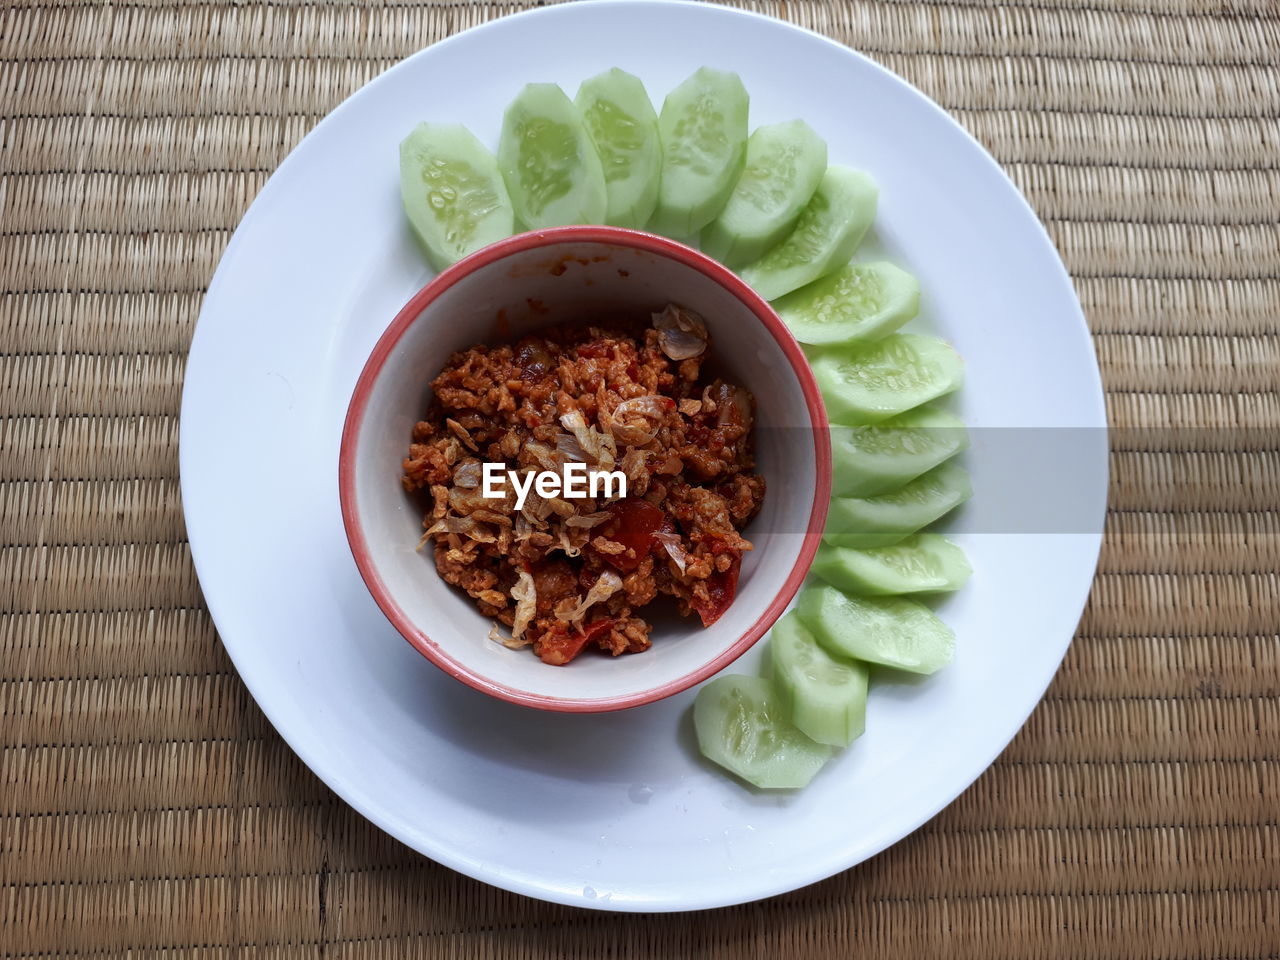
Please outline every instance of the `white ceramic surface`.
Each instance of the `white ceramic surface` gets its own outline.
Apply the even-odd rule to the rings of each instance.
[[[934,104],[882,67],[836,43],[768,19],[714,6],[619,1],[550,7],[482,26],[425,50],[385,73],[339,107],[300,144],[263,189],[232,240],[208,292],[190,353],[182,411],[182,487],[191,548],[209,608],[231,657],[265,713],[309,766],[354,807],[397,838],[444,864],[507,889],[565,903],[615,910],[678,910],[718,906],[776,894],[821,879],[875,854],[933,816],[989,765],[1034,708],[1062,658],[1088,592],[1099,547],[1106,486],[1105,416],[1094,353],[1070,283],[1038,220],[992,159]],[[525,81],[556,80],[572,93],[580,80],[615,64],[642,76],[655,100],[702,63],[739,71],[752,97],[752,124],[802,117],[828,141],[831,160],[871,170],[882,187],[878,224],[865,252],[886,254],[920,276],[926,310],[917,325],[950,339],[967,360],[967,385],[952,406],[975,428],[1079,428],[1078,450],[1062,467],[1088,522],[1073,534],[983,532],[973,521],[1019,474],[970,454],[976,499],[951,525],[976,570],[970,585],[939,608],[959,636],[956,662],[925,682],[882,678],[871,694],[866,735],[797,794],[756,794],[698,760],[687,714],[693,691],[636,710],[589,716],[543,713],[495,701],[442,674],[405,643],[384,619],[359,578],[342,531],[334,466],[348,397],[362,365],[390,317],[430,277],[402,222],[396,172],[397,142],[422,118],[463,122],[494,145],[504,105]],[[759,645],[733,669],[754,669]]]
[[[829,442],[817,387],[800,347],[765,302],[719,264],[663,239],[594,228],[569,232],[606,235],[611,240],[570,239],[561,230],[525,235],[482,252],[440,278],[410,301],[377,350],[358,386],[342,455],[349,468],[347,507],[353,551],[362,551],[366,581],[383,596],[383,609],[411,641],[448,671],[477,687],[514,702],[567,711],[608,710],[650,702],[680,691],[731,663],[770,627],[799,587],[818,545],[829,492]],[[429,383],[450,355],[478,343],[505,343],[550,322],[646,318],[672,302],[703,316],[713,341],[707,367],[761,395],[756,414],[756,466],[772,495],[744,531],[755,547],[744,557],[735,601],[713,626],[668,615],[655,622],[652,647],[641,656],[581,656],[565,669],[546,666],[528,650],[512,651],[486,638],[493,621],[482,616],[471,601],[438,577],[431,551],[414,549],[422,534],[422,503],[402,490],[398,470],[415,422],[423,417],[431,396]]]

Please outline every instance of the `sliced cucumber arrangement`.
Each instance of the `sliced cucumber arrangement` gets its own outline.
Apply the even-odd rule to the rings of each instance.
[[[798,788],[807,785],[831,755],[831,747],[813,741],[793,725],[779,696],[769,682],[758,677],[739,675],[724,675],[702,686],[694,702],[694,724],[701,752],[709,759],[754,785],[763,788]]]
[[[878,422],[956,390],[962,382],[963,366],[960,357],[948,344],[936,338],[913,334],[895,334],[878,341],[852,343],[821,350],[811,364],[833,423],[854,425]]]
[[[835,497],[831,501],[824,541],[835,546],[862,548],[882,546],[899,542],[907,536],[935,521],[968,499],[973,494],[968,471],[955,462],[945,462],[894,491],[865,498]]]
[[[692,711],[700,749],[707,758],[759,788],[794,789],[807,785],[837,747],[847,747],[865,731],[870,663],[928,675],[952,661],[956,636],[928,607],[906,596],[954,592],[972,571],[962,549],[938,534],[919,532],[970,498],[969,472],[953,458],[969,445],[965,425],[930,402],[959,388],[964,366],[953,348],[937,338],[899,331],[920,312],[920,285],[913,275],[890,262],[850,262],[875,218],[879,189],[868,173],[829,163],[826,142],[801,119],[748,129],[749,97],[737,74],[702,66],[668,94],[657,113],[641,79],[616,67],[583,81],[573,101],[555,84],[534,82],[520,91],[505,112],[496,156],[461,125],[420,123],[400,145],[400,188],[407,218],[430,263],[437,271],[518,229],[601,223],[655,231],[686,242],[699,237],[703,251],[736,270],[773,307],[808,354],[832,424],[832,497],[824,541],[794,610],[773,625],[763,677],[724,675],[702,686]]]
[[[644,227],[653,213],[657,200],[662,161],[662,153],[656,113],[642,82],[632,74],[614,68],[582,82],[575,101],[602,164],[607,198],[605,220],[607,224],[638,229]]]
[[[793,121],[756,128],[747,141],[745,166],[723,210],[701,235],[701,250],[733,268],[755,261],[789,233],[820,183],[827,165],[826,143],[802,120]]]
[[[834,657],[818,644],[795,610],[778,621],[772,629],[770,641],[771,661],[775,687],[783,699],[795,726],[814,741],[835,746],[847,746],[864,732],[869,671],[862,664]]]
[[[745,161],[748,126],[749,97],[737,74],[701,67],[667,96],[658,118],[663,158],[657,205],[649,229],[676,238],[692,238],[719,214],[731,194]]]
[[[954,656],[955,635],[929,608],[913,600],[900,597],[865,597],[849,596],[832,586],[816,585],[802,590],[797,607],[798,614],[820,644],[832,654],[922,674],[930,674],[949,663]]]
[[[800,215],[794,230],[762,257],[742,270],[742,277],[767,300],[775,300],[844,266],[856,250],[874,219],[879,190],[868,173],[833,165],[827,169],[817,190]]]
[[[962,421],[946,411],[930,406],[921,406],[875,424],[855,427],[832,426],[833,492],[836,496],[867,497],[893,491],[965,449],[968,444],[967,431]]]
[[[513,228],[513,208],[494,156],[464,127],[457,124],[419,124],[400,145],[400,178],[402,202],[414,232],[434,269],[441,270],[477,249],[510,235]]]
[[[962,550],[939,534],[914,534],[894,545],[864,549],[836,547],[825,545],[820,549],[812,569],[817,576],[846,592],[866,596],[951,592],[960,588],[968,579],[972,570]]]
[[[868,340],[879,339],[895,331],[917,315],[919,307],[919,284],[913,276],[890,263],[880,261],[849,264],[831,275],[812,282],[772,304],[798,341],[808,344],[831,344],[857,339]]]
[[[602,164],[576,106],[558,85],[545,83],[528,84],[506,109],[498,150],[498,162],[512,200],[517,220],[526,228],[535,229],[568,224],[602,223],[606,214],[607,198]]]

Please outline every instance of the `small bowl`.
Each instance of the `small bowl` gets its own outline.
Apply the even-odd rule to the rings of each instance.
[[[772,308],[731,271],[689,247],[657,236],[619,228],[584,226],[529,232],[488,246],[439,274],[406,304],[377,343],[358,380],[343,429],[339,469],[341,505],[350,548],[366,585],[390,622],[422,654],[452,676],[494,697],[542,709],[571,712],[609,711],[649,703],[682,691],[719,671],[747,651],[781,615],[807,573],[817,550],[830,494],[831,461],[827,419],[815,380],[800,348]],[[565,667],[546,665],[529,650],[510,650],[487,638],[491,624],[462,592],[446,584],[436,571],[431,550],[415,550],[422,531],[422,503],[402,490],[399,471],[415,424],[425,414],[431,395],[430,384],[451,354],[479,343],[502,343],[549,324],[593,317],[646,315],[674,302],[701,314],[712,335],[710,367],[756,395],[756,470],[767,479],[763,507],[744,532],[755,548],[744,557],[735,601],[711,628],[673,615],[655,619],[650,650],[614,658],[586,652]]]

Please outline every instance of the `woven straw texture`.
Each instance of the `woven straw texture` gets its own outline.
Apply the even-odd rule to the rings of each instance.
[[[384,836],[330,794],[272,732],[233,671],[203,606],[185,540],[177,480],[177,420],[185,353],[206,284],[238,219],[284,154],[338,101],[409,52],[526,4],[432,0],[279,3],[63,2],[0,7],[0,530],[0,956],[417,957],[865,956],[1276,957],[1280,948],[1280,521],[1280,70],[1280,12],[1271,0],[1010,0],[995,7],[973,0],[922,5],[894,0],[751,0],[746,6],[810,27],[868,53],[937,99],[986,144],[1042,215],[1072,274],[1097,341],[1113,424],[1117,430],[1107,541],[1092,598],[1064,667],[1024,731],[979,782],[934,821],[872,862],[787,897],[702,915],[623,917],[552,906],[486,887],[423,859]]]

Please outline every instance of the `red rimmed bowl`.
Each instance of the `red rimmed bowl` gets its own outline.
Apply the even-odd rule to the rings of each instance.
[[[417,650],[450,675],[493,696],[537,708],[571,712],[609,711],[653,702],[683,690],[723,669],[762,637],[787,606],[808,571],[818,546],[830,493],[830,449],[826,415],[808,363],[797,343],[769,305],[728,269],[690,248],[658,236],[617,228],[582,225],[531,232],[486,247],[435,277],[405,305],[379,340],[356,385],[343,430],[339,469],[341,505],[348,540],[362,577],[386,617]],[[415,550],[422,531],[422,503],[404,492],[398,479],[414,423],[424,415],[431,396],[430,383],[452,353],[479,343],[501,343],[552,323],[596,317],[643,315],[660,309],[673,302],[700,313],[712,333],[712,368],[756,395],[756,466],[768,485],[763,507],[744,532],[756,548],[744,557],[736,598],[724,615],[708,629],[697,620],[664,617],[655,622],[650,650],[617,658],[583,655],[564,667],[548,666],[527,650],[510,650],[487,638],[491,624],[465,595],[445,583],[436,571],[430,550]]]

